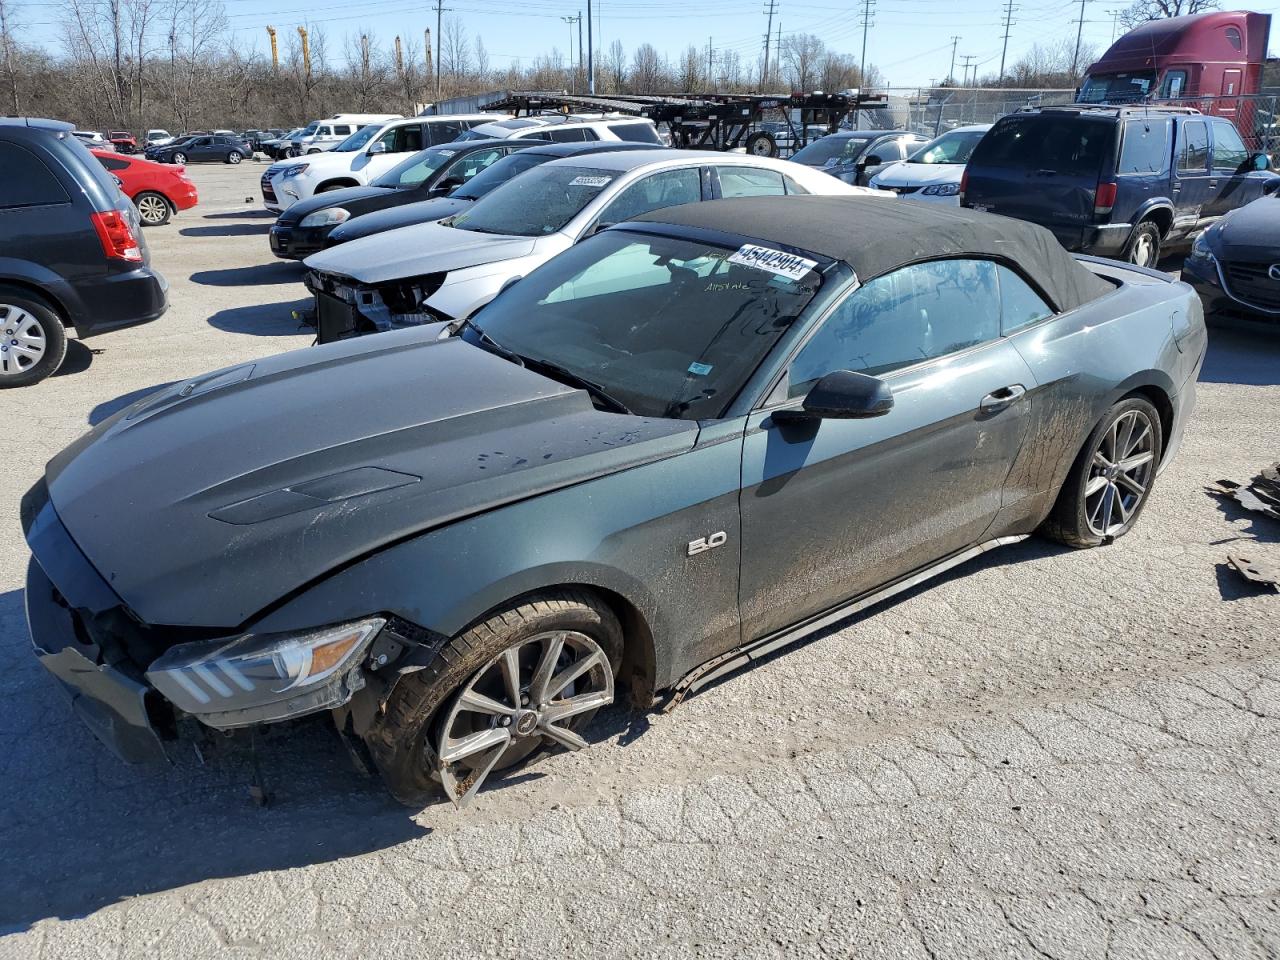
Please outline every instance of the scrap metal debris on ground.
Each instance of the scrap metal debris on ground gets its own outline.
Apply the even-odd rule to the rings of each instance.
[[[1229,480],[1220,480],[1205,489],[1214,496],[1232,499],[1247,509],[1280,521],[1280,461],[1265,468],[1246,485]],[[1228,562],[1244,579],[1258,586],[1270,587],[1280,592],[1280,565],[1260,559],[1251,551],[1247,553],[1236,552],[1228,554]]]

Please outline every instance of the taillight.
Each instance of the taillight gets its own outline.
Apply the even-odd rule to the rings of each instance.
[[[110,258],[138,262],[142,260],[141,248],[125,216],[118,209],[105,212],[95,212],[91,214],[91,220],[100,240],[105,255]]]
[[[966,168],[962,173],[959,189],[959,203],[963,206],[967,189],[968,179],[968,173]]]
[[[1099,182],[1095,194],[1094,214],[1099,215],[1111,214],[1117,195],[1117,184],[1113,182]]]

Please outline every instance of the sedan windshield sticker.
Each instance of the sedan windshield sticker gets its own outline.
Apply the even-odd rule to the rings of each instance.
[[[688,368],[688,373],[692,375],[701,376],[705,376],[711,373],[713,365],[696,362],[692,362]]]
[[[816,262],[802,257],[765,247],[747,244],[742,246],[728,258],[728,262],[752,267],[763,270],[794,280],[799,280],[816,267]]]
[[[584,175],[577,177],[570,181],[570,186],[577,186],[600,187],[606,186],[614,178],[607,176],[592,176]]]

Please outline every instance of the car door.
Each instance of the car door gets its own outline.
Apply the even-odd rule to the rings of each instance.
[[[497,160],[509,154],[508,148],[497,147],[480,150],[473,150],[457,157],[446,165],[434,179],[429,177],[423,181],[418,190],[423,193],[429,193],[434,196],[442,196],[462,185]]]
[[[797,352],[765,406],[748,417],[743,455],[741,608],[745,641],[767,635],[981,541],[1002,507],[1003,487],[1028,432],[1031,370],[1003,336],[997,266],[990,261],[956,259],[913,264],[862,285],[837,304]],[[771,413],[780,407],[795,407],[820,376],[845,368],[884,378],[894,393],[894,406],[888,414],[872,419],[778,423]]]
[[[193,142],[187,152],[190,160],[205,161],[213,158],[213,137],[200,137]]]
[[[1217,218],[1260,197],[1266,177],[1255,172],[1250,162],[1251,155],[1234,124],[1228,119],[1216,118],[1210,121],[1211,139],[1211,160],[1212,180],[1216,181],[1217,187],[1205,212],[1206,216]]]
[[[1212,208],[1216,184],[1209,172],[1210,155],[1208,126],[1206,121],[1198,118],[1184,121],[1179,125],[1175,153],[1177,160],[1173,185],[1174,221],[1171,237],[1183,236],[1196,230],[1206,215],[1206,208]]]
[[[465,126],[460,121],[439,121],[423,125],[423,142],[425,147],[428,140],[430,145],[439,145],[454,142],[464,132]]]

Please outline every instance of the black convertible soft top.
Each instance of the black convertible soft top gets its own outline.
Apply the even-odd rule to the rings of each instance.
[[[635,220],[715,230],[770,244],[792,247],[846,262],[863,282],[915,262],[930,259],[971,256],[1004,260],[1016,265],[1038,286],[1059,312],[1069,311],[1114,289],[1069,255],[1048,230],[1030,223],[962,208],[943,208],[927,203],[859,196],[805,196],[735,198],[664,208],[642,215]]]

